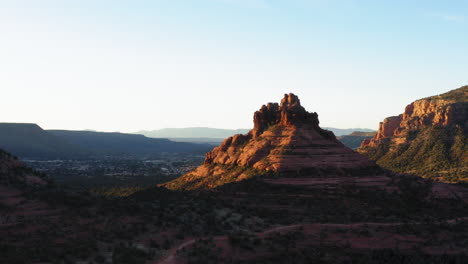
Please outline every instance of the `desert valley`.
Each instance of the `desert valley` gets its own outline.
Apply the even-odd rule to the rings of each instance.
[[[0,264],[468,264],[468,0],[411,0],[374,1],[368,0],[79,0],[0,0],[0,201]]]
[[[356,151],[347,147],[330,131],[320,128],[318,114],[305,110],[296,94],[285,94],[280,103],[268,103],[253,114],[254,128],[247,133],[231,136],[207,153],[201,165],[172,180],[168,174],[157,185],[145,182],[135,187],[123,184],[120,188],[79,189],[60,184],[49,175],[30,168],[17,158],[6,152],[1,153],[0,217],[0,259],[5,263],[466,263],[468,259],[468,189],[466,185],[468,157],[467,142],[468,120],[468,86],[411,103],[402,115],[385,119],[373,138],[362,138],[362,146]],[[186,159],[181,154],[171,159]],[[153,166],[150,175],[155,178],[155,171]]]

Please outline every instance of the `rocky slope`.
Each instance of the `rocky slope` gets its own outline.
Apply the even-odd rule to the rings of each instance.
[[[441,95],[430,97],[415,101],[407,106],[404,113],[397,116],[390,117],[381,122],[377,134],[371,139],[364,141],[358,151],[374,160],[380,165],[386,168],[401,172],[412,173],[427,177],[432,177],[451,182],[468,181],[468,148],[467,144],[468,132],[468,85]]]
[[[43,175],[41,175],[31,169],[27,167],[20,161],[15,157],[8,153],[0,149],[0,186],[2,185],[10,187],[20,187],[41,186],[49,184],[49,180]]]
[[[219,146],[207,153],[204,164],[193,171],[171,182],[165,184],[164,186],[173,189],[213,188],[231,182],[243,180],[258,174],[273,173],[300,175],[307,175],[344,174],[368,171],[376,168],[373,162],[346,147],[329,131],[320,128],[317,113],[309,113],[301,105],[297,96],[293,94],[286,94],[280,103],[269,103],[263,106],[254,115],[254,128],[248,133],[244,135],[240,134],[228,138]]]

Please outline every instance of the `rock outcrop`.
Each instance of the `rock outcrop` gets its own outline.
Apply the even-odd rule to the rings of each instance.
[[[415,101],[407,106],[403,114],[387,118],[380,123],[378,132],[373,138],[364,141],[358,151],[376,161],[381,166],[401,172],[414,173],[422,176],[435,177],[445,180],[465,178],[468,180],[468,171],[467,167],[468,161],[467,136],[468,128],[468,85],[441,95],[430,97]]]
[[[331,132],[320,128],[317,113],[309,113],[301,105],[297,96],[293,94],[286,94],[280,104],[270,103],[262,106],[254,115],[254,128],[248,133],[244,135],[239,134],[226,139],[222,144],[206,154],[204,164],[193,171],[163,186],[173,189],[213,188],[223,184],[242,180],[262,173],[277,173],[297,175],[312,175],[337,174],[344,175],[353,172],[377,168],[375,164],[342,144]]]

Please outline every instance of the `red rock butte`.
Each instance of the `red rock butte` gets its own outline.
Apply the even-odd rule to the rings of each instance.
[[[307,112],[301,105],[299,99],[295,94],[285,94],[280,104],[276,103],[269,103],[261,107],[259,111],[254,113],[254,128],[248,133],[244,135],[240,134],[228,138],[220,145],[207,154],[203,165],[175,180],[162,185],[171,189],[184,189],[213,188],[223,184],[242,180],[263,173],[278,173],[296,175],[345,175],[351,173],[362,172],[377,168],[374,162],[343,145],[332,132],[320,128],[318,114]]]

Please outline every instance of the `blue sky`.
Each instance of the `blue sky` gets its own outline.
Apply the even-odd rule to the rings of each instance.
[[[341,128],[358,127],[376,128],[383,118],[401,113],[406,105],[416,99],[442,93],[468,83],[468,1],[439,1],[279,0],[119,0],[55,0],[0,0],[0,87],[3,97],[0,109],[2,122],[34,122],[46,128],[86,129],[127,132],[168,127],[204,126],[226,128],[247,128],[252,126],[252,114],[264,103],[280,100],[284,93],[296,92],[307,110],[318,112],[322,125]]]

